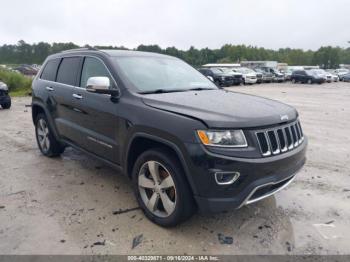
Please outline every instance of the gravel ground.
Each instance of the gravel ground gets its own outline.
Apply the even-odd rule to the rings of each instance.
[[[149,222],[138,208],[128,179],[120,175],[116,171],[89,157],[72,149],[67,149],[60,159],[48,159],[39,153],[35,141],[30,108],[24,106],[30,103],[30,98],[13,98],[13,107],[9,110],[0,110],[0,254],[350,254],[350,83],[338,83],[319,85],[294,85],[285,83],[235,87],[229,89],[235,91],[258,95],[282,101],[294,106],[298,109],[305,134],[309,137],[308,161],[305,167],[294,181],[288,188],[269,198],[233,212],[213,215],[196,215],[184,224],[172,229],[164,229]]]

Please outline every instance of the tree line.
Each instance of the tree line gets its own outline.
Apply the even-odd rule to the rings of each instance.
[[[277,50],[267,49],[260,47],[241,45],[235,45],[227,44],[218,49],[212,49],[206,48],[198,49],[192,46],[187,50],[180,50],[175,47],[168,47],[164,49],[157,45],[140,45],[132,50],[155,52],[171,55],[182,59],[194,66],[199,66],[208,63],[236,63],[247,60],[251,61],[264,60],[276,61],[293,65],[318,65],[323,68],[335,68],[342,64],[350,64],[350,48],[331,47],[331,46],[322,47],[315,51],[289,48],[281,48]],[[30,44],[22,40],[15,44],[5,44],[0,47],[0,64],[41,64],[48,55],[69,49],[77,48],[81,47],[73,43],[51,43],[42,42]],[[128,48],[121,46],[93,46],[100,49],[123,49],[127,50]],[[89,47],[88,45],[83,47]]]

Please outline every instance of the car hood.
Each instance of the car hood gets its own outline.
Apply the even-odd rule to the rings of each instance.
[[[144,95],[142,99],[146,105],[159,109],[164,110],[200,120],[206,124],[209,128],[237,128],[258,127],[276,124],[287,121],[281,120],[282,116],[285,119],[287,115],[289,120],[296,119],[298,115],[296,110],[292,107],[277,101],[250,95],[222,90],[207,90],[205,91],[193,91],[173,93],[153,94]]]
[[[234,76],[242,76],[242,74],[241,73],[233,72],[232,73],[228,73],[229,75]]]

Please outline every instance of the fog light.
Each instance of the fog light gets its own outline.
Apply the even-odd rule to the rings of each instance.
[[[222,185],[228,185],[232,184],[239,178],[240,174],[239,172],[216,172],[215,175],[215,179],[217,184]]]

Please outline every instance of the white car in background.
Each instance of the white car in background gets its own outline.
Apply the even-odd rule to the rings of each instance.
[[[232,68],[232,71],[239,73],[241,73],[243,78],[244,84],[253,84],[257,83],[257,75],[255,71],[249,68],[243,67],[239,67],[237,68]]]
[[[350,73],[350,70],[349,69],[341,68],[339,69],[337,69],[333,72],[337,75],[338,75],[340,81],[343,81],[343,77],[348,74]]]
[[[334,82],[338,82],[339,80],[339,79],[338,75],[333,71],[335,70],[326,70],[328,74],[329,73],[332,77],[332,81]]]

